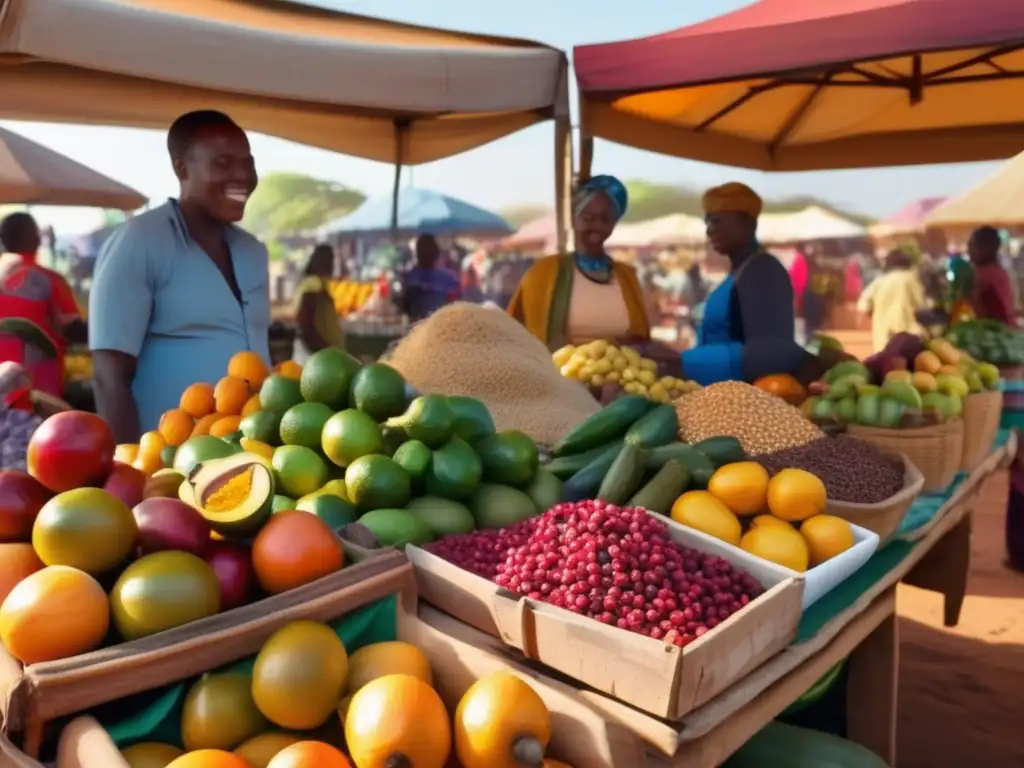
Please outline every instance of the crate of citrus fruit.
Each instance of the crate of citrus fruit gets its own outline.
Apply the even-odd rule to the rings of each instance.
[[[700,387],[696,382],[683,380],[677,377],[660,375],[657,361],[642,357],[635,348],[625,345],[617,345],[604,339],[577,346],[567,345],[554,352],[552,358],[562,375],[585,384],[596,391],[608,384],[618,384],[626,394],[642,394],[655,402],[666,403]]]

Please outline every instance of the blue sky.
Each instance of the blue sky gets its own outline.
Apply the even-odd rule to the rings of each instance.
[[[312,4],[426,25],[536,39],[569,51],[574,45],[650,35],[724,13],[746,4],[743,0],[520,0],[513,2],[481,2],[477,0],[308,0]],[[918,197],[957,193],[984,177],[994,165],[976,164],[805,173],[765,174],[670,158],[599,141],[595,151],[595,171],[701,188],[733,179],[745,181],[767,196],[811,194],[858,211],[882,217]],[[542,124],[460,156],[417,167],[411,175],[414,184],[452,194],[491,208],[523,203],[550,203],[553,195],[552,128]],[[175,193],[175,185],[165,153],[163,133],[130,129],[87,127],[5,121],[0,123],[130,185],[157,200]],[[254,136],[252,141],[259,171],[293,170],[339,181],[370,194],[387,193],[393,177],[390,166],[309,148],[265,136]],[[61,216],[65,229],[77,227],[77,217]],[[62,221],[51,219],[59,229]]]

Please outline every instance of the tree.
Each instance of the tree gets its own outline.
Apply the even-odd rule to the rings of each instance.
[[[315,229],[351,211],[364,201],[364,195],[341,184],[291,172],[274,172],[262,177],[247,206],[244,224],[254,234],[266,238]]]

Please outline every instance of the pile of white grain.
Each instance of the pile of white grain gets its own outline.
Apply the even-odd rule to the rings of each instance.
[[[474,397],[488,406],[499,430],[521,430],[542,445],[553,445],[570,429],[598,410],[599,404],[582,385],[561,376],[554,364],[549,350],[520,324],[501,310],[460,301],[445,307],[412,328],[391,352],[386,361],[400,372],[419,392]]]

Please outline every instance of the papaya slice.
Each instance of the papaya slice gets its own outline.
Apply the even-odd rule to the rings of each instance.
[[[248,538],[257,533],[271,515],[275,489],[273,475],[265,459],[257,455],[243,452],[235,455],[200,463],[189,476],[189,483],[194,491],[196,506],[215,532],[229,538]]]

